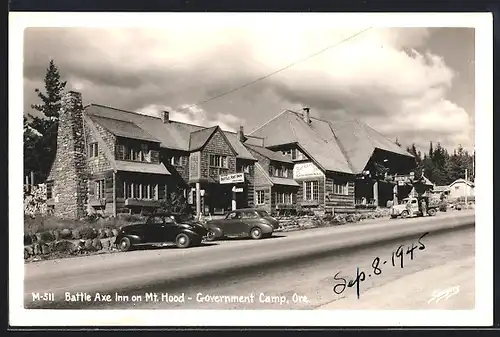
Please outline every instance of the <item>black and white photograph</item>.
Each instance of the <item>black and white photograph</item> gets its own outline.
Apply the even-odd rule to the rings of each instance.
[[[9,100],[10,324],[29,326],[157,326],[346,326],[491,325],[493,311],[492,250],[492,18],[489,14],[195,13],[10,13]]]

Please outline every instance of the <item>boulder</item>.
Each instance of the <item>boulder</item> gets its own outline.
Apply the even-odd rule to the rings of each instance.
[[[25,260],[29,258],[31,256],[28,251],[26,247],[24,250],[24,258]]]
[[[80,233],[79,229],[75,229],[71,230],[71,235],[73,239],[77,240],[81,239]]]
[[[98,230],[98,238],[101,239],[105,238],[107,237],[106,232],[103,228],[102,228]]]
[[[35,233],[36,240],[33,241],[37,242],[41,242],[42,240],[42,234],[40,233]]]
[[[33,246],[33,255],[40,255],[42,253],[40,244],[39,243],[35,243]]]
[[[109,241],[110,245],[113,246],[115,245],[116,241],[116,236],[114,236],[110,238]]]
[[[73,232],[69,229],[63,229],[60,234],[61,235],[61,239],[63,239],[68,240],[73,238]]]
[[[105,229],[106,237],[109,238],[110,238],[114,236],[114,234],[112,230],[113,229],[107,228]]]
[[[55,241],[59,241],[61,238],[61,231],[59,229],[55,229],[54,231],[53,229],[53,233],[52,231]]]
[[[92,240],[92,246],[94,250],[98,251],[102,249],[103,248],[101,240],[102,239],[96,238]]]
[[[92,239],[97,238],[98,234],[98,232],[95,228],[87,227],[81,227],[79,231],[80,237],[83,239]]]
[[[112,229],[112,233],[113,237],[116,237],[118,235],[119,231],[116,229]]]
[[[85,250],[89,251],[92,250],[93,250],[92,240],[90,239],[86,239],[84,242],[84,246]]]
[[[78,248],[76,244],[70,241],[66,240],[62,240],[55,243],[53,247],[53,251],[55,251],[65,253],[71,253],[75,252]]]
[[[102,248],[105,250],[109,250],[111,248],[110,239],[104,239],[106,240],[102,240]]]
[[[45,243],[41,245],[41,250],[43,255],[49,254],[50,252],[50,246],[47,244]]]
[[[32,256],[34,254],[33,247],[31,246],[26,246],[24,250],[25,250],[25,254],[26,253],[30,256]]]

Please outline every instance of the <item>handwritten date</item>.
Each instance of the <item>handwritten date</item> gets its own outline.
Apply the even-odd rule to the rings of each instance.
[[[429,231],[419,237],[416,244],[413,242],[410,246],[400,245],[392,252],[390,260],[393,268],[394,267],[404,268],[405,262],[405,258],[412,260],[415,258],[415,250],[425,250],[426,246],[422,241],[425,236],[429,234]],[[348,288],[356,287],[357,298],[359,299],[360,295],[360,284],[367,279],[367,274],[357,266],[354,279],[347,281],[346,278],[339,276],[341,272],[337,272],[334,276],[334,280],[339,282],[332,288],[334,292],[339,295],[343,293]],[[368,277],[375,276],[382,274],[382,266],[388,264],[387,260],[382,261],[380,257],[376,256],[371,263],[372,271],[368,273]]]

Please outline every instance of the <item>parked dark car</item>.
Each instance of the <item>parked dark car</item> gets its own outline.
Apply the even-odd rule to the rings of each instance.
[[[229,212],[224,219],[210,220],[204,225],[208,228],[207,241],[211,241],[223,237],[250,237],[254,239],[259,239],[272,236],[273,232],[279,228],[279,222],[274,218],[269,215],[266,211],[258,209],[249,208],[247,209],[240,209]]]
[[[128,225],[121,228],[116,239],[116,243],[121,251],[125,251],[129,250],[136,246],[169,243],[175,243],[177,247],[182,248],[200,245],[208,230],[200,223],[194,220],[192,215],[185,214],[163,213],[157,213],[149,216],[145,222]]]

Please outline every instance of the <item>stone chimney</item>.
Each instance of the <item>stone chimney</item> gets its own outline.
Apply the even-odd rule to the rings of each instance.
[[[245,137],[244,132],[244,128],[245,127],[241,126],[239,128],[238,134],[238,138],[240,142],[244,143],[247,139],[247,137]]]
[[[59,113],[59,117],[56,154],[52,169],[54,208],[54,215],[63,218],[80,219],[86,215],[85,202],[87,193],[86,156],[85,141],[84,143],[83,109],[81,93],[70,91],[61,98],[61,107]]]
[[[164,124],[168,123],[170,122],[169,115],[169,111],[162,111],[161,113],[161,117]]]
[[[303,112],[304,120],[307,124],[309,124],[311,123],[310,114],[310,108],[306,107],[303,108],[304,114]]]

